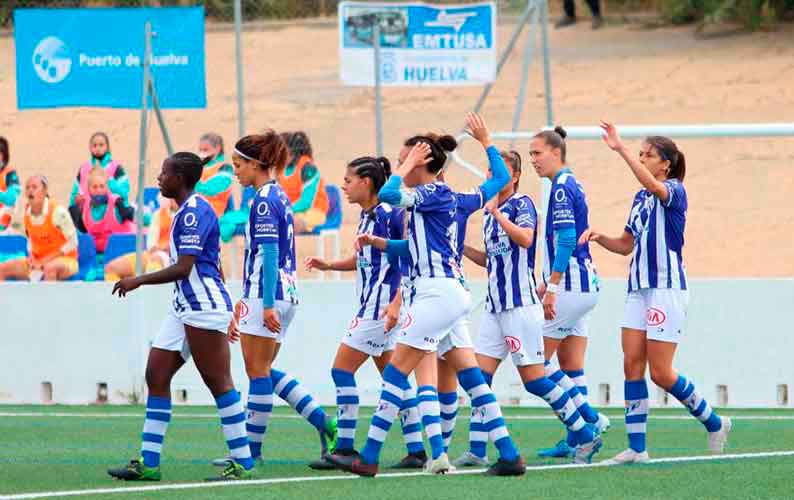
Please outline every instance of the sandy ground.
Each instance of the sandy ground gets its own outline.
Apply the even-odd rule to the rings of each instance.
[[[610,27],[594,33],[585,22],[573,29],[551,33],[554,109],[557,122],[570,125],[594,125],[601,116],[623,124],[678,124],[794,121],[794,29],[708,40],[695,39],[691,28],[667,28],[648,31],[630,27]],[[794,192],[794,138],[728,140],[679,140],[688,162],[687,186],[690,202],[685,258],[691,276],[794,276],[794,213],[791,209]],[[280,130],[302,128],[312,136],[319,165],[329,182],[341,183],[346,159],[374,152],[373,90],[342,86],[338,78],[337,30],[321,26],[296,26],[244,34],[246,116],[249,132],[269,126]],[[109,132],[115,157],[123,162],[135,180],[138,174],[139,112],[134,110],[66,109],[21,112],[16,109],[13,38],[0,38],[0,132],[12,142],[12,160],[23,176],[41,172],[50,176],[54,197],[65,202],[79,163],[86,157],[88,136],[97,129]],[[233,34],[227,32],[206,34],[208,109],[166,112],[166,118],[176,148],[194,150],[200,133],[211,130],[222,133],[231,144],[237,135]],[[386,155],[395,158],[403,137],[424,130],[457,132],[466,110],[472,107],[481,88],[384,90]],[[570,143],[569,161],[588,194],[593,227],[616,234],[621,231],[637,184],[621,160],[598,141]],[[483,111],[493,130],[509,130],[520,73],[520,58],[516,53],[510,60]],[[532,67],[522,129],[537,129],[544,121],[541,66],[538,60]],[[602,276],[624,277],[628,260],[596,249],[593,254]],[[152,185],[165,151],[154,127],[145,179]],[[346,253],[359,211],[346,205],[343,239]],[[474,176],[453,168],[450,181],[463,190],[479,183]],[[539,183],[533,170],[527,170],[520,185],[537,200]],[[480,241],[480,217],[474,217],[468,231],[468,242]],[[300,258],[314,251],[314,239],[302,238],[299,243]],[[482,153],[469,143],[462,149],[465,157],[482,161]],[[505,41],[512,25],[500,26],[500,40]],[[527,152],[527,143],[518,143],[521,152]]]

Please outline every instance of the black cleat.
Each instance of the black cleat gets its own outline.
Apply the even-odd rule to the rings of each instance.
[[[423,450],[416,453],[411,453],[407,455],[397,463],[389,467],[392,469],[422,469],[425,465],[427,463],[428,459],[426,452]]]
[[[497,462],[491,465],[486,472],[488,475],[501,476],[519,476],[525,474],[526,470],[526,462],[520,455],[516,460],[512,462],[499,458]]]
[[[360,458],[359,453],[355,450],[349,450],[339,449],[334,453],[327,456],[327,459],[335,465],[337,469],[349,472],[352,472],[352,464],[355,460]]]
[[[337,468],[334,462],[330,461],[330,457],[326,452],[320,459],[310,462],[308,465],[311,469],[316,470],[334,470]]]

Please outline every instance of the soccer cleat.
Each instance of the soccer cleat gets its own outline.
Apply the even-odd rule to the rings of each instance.
[[[525,474],[526,470],[526,462],[520,455],[515,461],[507,461],[501,458],[487,469],[486,474],[496,476],[517,476]]]
[[[576,447],[573,463],[576,464],[588,464],[592,462],[592,457],[599,451],[603,444],[602,440],[599,436],[595,436],[593,440],[588,443],[582,444]]]
[[[326,453],[320,459],[310,462],[308,465],[311,469],[316,470],[335,470],[337,467],[334,462],[329,459],[330,455]]]
[[[343,471],[352,472],[352,465],[355,460],[360,458],[359,454],[356,450],[352,450],[337,449],[336,452],[327,456],[328,460],[335,465],[335,467]]]
[[[599,413],[597,422],[595,422],[594,426],[599,435],[609,431],[607,430],[611,427],[611,423],[608,417],[602,413]]]
[[[624,465],[642,463],[647,462],[650,458],[647,452],[648,451],[638,452],[630,448],[628,448],[611,459],[601,462],[607,465]]]
[[[423,450],[416,453],[411,453],[407,455],[397,463],[391,466],[392,469],[422,469],[428,461],[428,457],[425,451]]]
[[[467,451],[451,463],[456,467],[474,467],[478,466],[482,467],[486,467],[490,464],[487,457],[480,457],[470,451]]]
[[[226,456],[226,457],[214,459],[211,462],[212,465],[218,467],[227,467],[229,464],[234,462],[234,458],[230,456]],[[264,460],[261,455],[253,458],[255,466],[264,466]]]
[[[566,439],[561,439],[553,448],[542,449],[538,451],[538,456],[544,458],[572,458],[575,454],[575,448],[571,448],[567,443]]]
[[[253,469],[247,470],[241,465],[233,461],[228,463],[219,476],[207,478],[206,481],[214,482],[217,481],[224,481],[247,480],[254,479]]]
[[[337,418],[326,416],[325,423],[323,431],[319,432],[321,444],[321,457],[322,457],[329,453],[333,453],[336,449],[338,437],[337,422]]]
[[[117,479],[129,481],[161,481],[161,473],[159,467],[148,467],[144,465],[142,458],[132,460],[125,466],[107,470],[108,474]]]
[[[446,474],[447,472],[454,471],[455,467],[451,465],[448,457],[447,453],[442,453],[438,458],[431,460],[427,461],[424,467],[424,472],[431,474]]]
[[[708,445],[709,449],[712,453],[719,454],[723,453],[726,444],[728,439],[728,436],[732,428],[732,420],[727,417],[720,417],[721,423],[721,427],[719,431],[708,433]]]
[[[351,472],[357,475],[365,477],[374,477],[378,472],[378,464],[367,464],[363,463],[361,459],[357,457],[353,462],[351,466]]]

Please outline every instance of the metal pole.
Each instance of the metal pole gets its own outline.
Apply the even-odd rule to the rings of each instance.
[[[142,95],[139,154],[139,166],[138,189],[135,214],[136,224],[136,275],[142,274],[142,254],[144,249],[143,228],[144,195],[145,181],[145,176],[148,118],[148,99],[151,86],[150,79],[151,40],[152,34],[151,23],[147,21],[145,25],[145,42],[143,62]]]
[[[547,0],[533,0],[540,2],[540,16],[541,38],[541,46],[543,54],[543,70],[544,76],[546,113],[547,115],[547,126],[553,127],[555,122],[554,118],[551,79],[550,58],[548,36],[548,7]]]
[[[374,63],[375,91],[375,117],[376,139],[376,152],[378,156],[383,156],[382,106],[381,83],[381,59],[380,30],[378,17],[376,13],[374,22],[373,31]]]
[[[238,131],[239,137],[243,137],[245,133],[244,92],[242,59],[241,36],[242,11],[241,4],[241,0],[234,0],[234,14],[235,36],[235,60],[236,68],[237,90],[238,118]]]
[[[156,118],[163,137],[164,142],[169,156],[173,155],[174,151],[163,115],[159,105],[159,101],[157,96],[155,84],[153,78],[150,81],[150,93],[152,100],[152,105],[154,109]]]
[[[497,65],[495,78],[498,76],[513,50],[516,43],[529,19],[531,14],[535,7],[534,0],[529,0],[527,6],[520,19],[498,61]],[[493,87],[494,82],[487,84],[483,89],[473,110],[475,113],[479,112]]]
[[[533,16],[529,22],[530,26],[528,32],[525,49],[523,55],[520,86],[515,106],[511,131],[515,133],[519,128],[523,109],[526,99],[529,69],[532,58],[532,54],[535,42],[535,25],[537,21],[537,14],[533,12]],[[514,148],[515,139],[510,140],[510,148]]]

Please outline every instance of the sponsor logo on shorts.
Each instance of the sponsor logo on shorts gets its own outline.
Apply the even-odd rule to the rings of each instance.
[[[405,321],[403,323],[401,328],[404,330],[410,327],[413,321],[412,315],[407,313]]]
[[[250,311],[248,305],[244,302],[240,302],[239,310],[239,314],[241,319],[246,318],[249,314]]]
[[[661,325],[665,323],[666,319],[666,315],[662,310],[655,308],[649,308],[647,311],[647,325],[652,327]]]
[[[516,353],[520,351],[522,347],[521,341],[517,337],[509,336],[505,336],[505,342],[511,353]]]
[[[354,317],[349,326],[349,330],[355,330],[360,324],[360,318],[356,317]]]
[[[435,345],[438,341],[437,339],[429,337],[424,337],[424,339],[423,340],[427,343]]]

